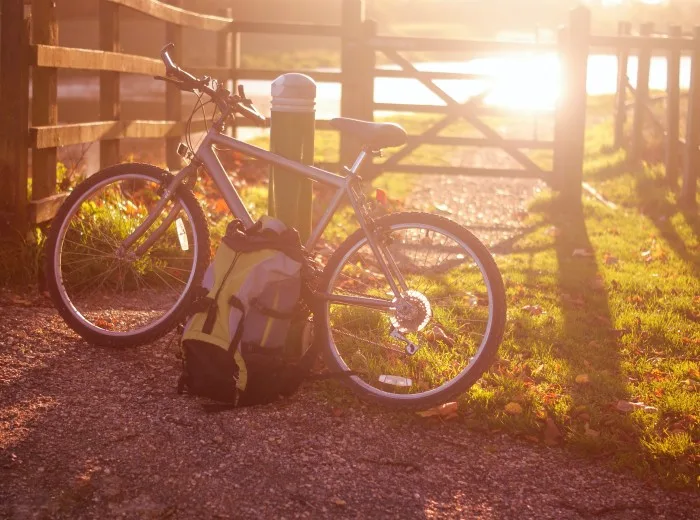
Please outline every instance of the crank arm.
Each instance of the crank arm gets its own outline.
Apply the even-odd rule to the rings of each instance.
[[[390,335],[393,338],[405,344],[405,350],[408,355],[413,356],[420,348],[419,346],[412,342],[408,339],[396,328],[392,328]]]

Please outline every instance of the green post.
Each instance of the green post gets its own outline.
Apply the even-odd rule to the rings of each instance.
[[[296,73],[288,73],[279,77],[272,83],[271,128],[270,150],[287,158],[306,164],[313,164],[314,154],[315,103],[316,85],[311,77]],[[269,215],[278,218],[288,226],[297,229],[303,243],[310,237],[312,225],[312,181],[279,167],[272,167],[270,177],[268,211]]]

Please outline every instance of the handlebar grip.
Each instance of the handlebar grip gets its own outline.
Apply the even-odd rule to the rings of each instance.
[[[171,50],[175,47],[174,43],[170,42],[163,47],[161,51],[161,57],[165,65],[166,69],[166,73],[170,73],[175,72],[178,68],[173,61],[169,54],[170,50]]]
[[[198,79],[189,73],[183,70],[177,65],[175,63],[169,54],[171,50],[175,48],[175,44],[171,42],[162,47],[161,56],[166,68],[166,75],[171,75],[177,77],[182,81],[192,83],[191,87],[196,87],[200,82]]]

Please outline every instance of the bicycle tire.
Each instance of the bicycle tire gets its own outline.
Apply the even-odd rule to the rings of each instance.
[[[409,399],[402,398],[399,394],[389,394],[383,395],[368,391],[364,385],[360,384],[357,376],[339,378],[342,382],[361,398],[367,401],[395,409],[427,409],[452,400],[463,393],[477,381],[488,369],[495,359],[504,333],[506,317],[506,307],[505,290],[500,272],[493,258],[484,245],[466,228],[446,218],[432,214],[416,212],[403,212],[386,215],[375,221],[375,229],[388,228],[394,225],[408,224],[427,225],[443,230],[456,237],[469,247],[484,268],[484,280],[490,285],[493,302],[493,320],[483,347],[473,365],[465,372],[454,378],[448,387],[425,396],[416,395]],[[330,318],[330,304],[324,302],[318,305],[318,317],[316,321],[317,340],[321,342],[320,349],[327,367],[333,372],[341,372],[347,370],[347,366],[343,366],[334,352]],[[358,246],[367,237],[361,229],[346,239],[332,255],[325,268],[318,287],[320,293],[329,293],[332,289],[333,278],[346,260],[346,256]]]
[[[71,212],[76,205],[97,186],[111,178],[117,179],[135,173],[152,179],[161,185],[166,185],[174,178],[169,172],[153,165],[138,163],[125,163],[106,168],[91,176],[77,186],[62,205],[52,223],[49,232],[45,252],[45,272],[49,295],[57,310],[69,327],[89,343],[94,345],[112,347],[124,347],[137,346],[150,343],[165,335],[184,319],[193,295],[193,291],[200,285],[210,259],[210,237],[207,223],[203,210],[190,190],[183,186],[178,187],[177,195],[192,219],[192,232],[196,234],[199,246],[193,263],[195,274],[179,303],[171,309],[168,317],[151,328],[119,336],[103,334],[86,325],[74,312],[63,298],[59,286],[61,274],[57,272],[55,258],[61,229],[65,220],[72,216]]]

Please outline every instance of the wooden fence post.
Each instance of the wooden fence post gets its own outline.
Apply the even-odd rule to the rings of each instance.
[[[361,119],[366,115],[367,101],[361,97],[363,80],[362,75],[367,73],[362,69],[362,45],[364,14],[364,0],[342,0],[341,67],[342,81],[341,104],[341,116],[352,118]],[[340,135],[340,157],[341,165],[349,166],[359,150],[357,143],[347,136]]]
[[[100,119],[104,121],[116,121],[121,119],[120,88],[120,72],[100,71]],[[99,29],[100,49],[104,51],[116,52],[120,51],[120,36],[119,5],[101,0],[99,4]],[[120,159],[119,154],[119,139],[100,140],[100,167],[104,168],[118,163]]]
[[[23,238],[28,228],[27,209],[28,144],[29,76],[29,62],[28,58],[29,29],[28,22],[24,18],[24,0],[3,0],[0,33],[2,39],[0,43],[0,118],[0,218],[0,226],[0,230],[7,224]]]
[[[177,86],[166,83],[166,119],[170,121],[178,122],[182,120],[182,98],[181,91]],[[182,47],[182,27],[176,24],[166,23],[166,40],[175,44],[175,48],[171,50],[171,56],[175,63],[182,65],[183,48]],[[176,171],[180,169],[182,165],[181,157],[177,153],[177,148],[181,141],[180,137],[166,137],[166,164],[171,171]],[[177,7],[182,7],[182,0],[168,0],[168,3]]]
[[[590,11],[584,7],[579,7],[571,11],[568,38],[565,32],[560,33],[560,43],[564,43],[562,68],[563,74],[563,92],[560,97],[557,112],[554,164],[562,199],[568,203],[577,205],[581,204],[587,104],[587,68],[590,45],[590,34],[591,22]]]
[[[558,55],[560,66],[560,72],[559,76],[560,92],[556,102],[554,117],[554,132],[553,171],[556,176],[551,183],[553,187],[561,190],[563,173],[566,168],[565,160],[566,152],[564,135],[566,130],[566,121],[568,89],[568,59],[569,37],[570,32],[568,27],[563,26],[559,28],[557,35]]]
[[[622,46],[618,53],[618,72],[615,117],[614,144],[616,149],[624,147],[624,133],[627,116],[627,110],[626,105],[628,85],[629,80],[627,75],[629,58],[629,50],[626,46]],[[620,22],[618,28],[618,34],[621,36],[629,36],[631,33],[631,23],[627,22]]]
[[[236,70],[238,63],[235,58],[236,54],[240,55],[239,48],[238,33],[234,32],[233,24],[217,33],[217,59],[216,66],[222,68],[227,69],[226,77],[221,79],[225,82],[225,86],[235,93],[236,87]],[[219,15],[232,18],[232,8],[227,8],[219,11]],[[233,129],[235,132],[235,125]]]
[[[681,59],[681,50],[679,46],[673,46],[669,51],[667,59],[667,95],[666,102],[667,124],[666,147],[666,180],[675,187],[678,182],[679,158],[679,134],[680,112],[680,81]],[[669,38],[682,38],[682,28],[679,26],[671,26],[669,29]]]
[[[688,108],[685,162],[683,176],[683,181],[679,198],[679,204],[691,208],[696,208],[697,177],[697,171],[700,166],[700,153],[699,149],[700,143],[700,27],[695,27],[694,34],[689,99]]]
[[[649,106],[649,83],[651,56],[651,47],[643,46],[638,50],[638,60],[637,81],[635,93],[634,114],[634,118],[630,159],[634,162],[639,162],[642,158],[645,144],[644,135],[644,125],[646,118],[646,111]],[[640,36],[645,37],[650,37],[654,29],[654,23],[646,23],[641,25],[640,30]]]
[[[359,55],[360,62],[358,66],[359,71],[357,91],[358,109],[357,118],[369,121],[374,121],[374,91],[376,60],[376,51],[370,44],[371,40],[377,35],[377,21],[368,19],[363,22],[362,33],[363,40]],[[368,178],[375,178],[380,172],[374,168],[374,157],[369,157],[363,165],[361,173]]]
[[[57,68],[34,67],[32,73],[32,126],[56,125],[58,121],[57,92]],[[53,195],[56,189],[56,179],[57,151],[55,147],[39,149],[32,149],[32,200],[38,200]],[[58,26],[56,16],[56,4],[54,0],[32,0],[32,31],[34,44],[58,45]]]

